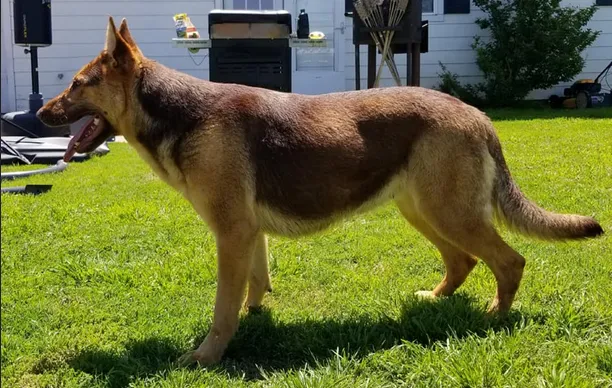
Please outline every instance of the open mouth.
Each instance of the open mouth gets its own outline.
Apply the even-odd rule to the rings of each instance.
[[[113,131],[111,126],[102,116],[95,114],[80,130],[70,141],[63,158],[64,162],[69,162],[72,157],[77,153],[88,153],[94,150],[107,139],[112,135]]]

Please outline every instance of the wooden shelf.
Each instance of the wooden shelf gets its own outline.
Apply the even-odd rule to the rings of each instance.
[[[174,47],[182,48],[207,49],[211,47],[211,42],[209,39],[193,38],[173,38],[172,41]]]
[[[289,38],[289,46],[295,48],[325,48],[329,47],[328,40],[326,39],[307,39]]]
[[[212,44],[210,39],[195,38],[173,38],[172,41],[174,47],[180,48],[207,49],[211,48]],[[329,47],[329,41],[326,39],[307,39],[289,38],[289,46],[293,48],[325,48]]]

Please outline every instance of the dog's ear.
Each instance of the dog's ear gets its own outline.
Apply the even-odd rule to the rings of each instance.
[[[109,16],[109,21],[107,29],[105,48],[107,54],[111,60],[111,64],[115,67],[125,65],[134,64],[134,55],[131,48],[122,36],[117,31],[113,18]]]
[[[112,53],[115,49],[117,44],[117,34],[115,25],[114,21],[112,17],[109,17],[107,28],[106,36],[105,49],[108,53]]]
[[[142,53],[137,45],[130,32],[128,27],[127,20],[123,18],[119,28],[119,34],[134,51],[140,55],[142,55]]]

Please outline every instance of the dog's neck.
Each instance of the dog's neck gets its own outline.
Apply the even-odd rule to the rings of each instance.
[[[142,63],[139,80],[137,81],[136,94],[137,102],[146,114],[157,121],[167,121],[180,126],[185,125],[189,122],[195,122],[203,119],[203,112],[206,112],[206,107],[214,105],[216,98],[215,86],[208,82],[174,70],[152,61]]]
[[[157,158],[161,148],[168,148],[172,144],[186,140],[193,131],[203,126],[207,119],[209,111],[206,107],[211,107],[216,104],[219,99],[219,91],[214,84],[168,68],[154,61],[144,60],[139,69],[139,73],[131,103],[134,105],[129,115],[131,121],[122,125],[121,130],[130,144],[136,142],[143,146],[153,157]]]

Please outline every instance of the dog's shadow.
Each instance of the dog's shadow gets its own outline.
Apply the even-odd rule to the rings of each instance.
[[[377,317],[366,315],[344,319],[313,320],[287,323],[276,321],[267,309],[246,315],[241,321],[239,330],[229,346],[221,364],[212,368],[235,376],[243,376],[248,379],[261,379],[261,371],[270,372],[302,367],[306,364],[312,364],[316,360],[320,362],[334,357],[337,352],[355,357],[363,357],[372,352],[387,349],[406,341],[428,346],[452,337],[460,338],[470,335],[485,336],[487,331],[511,330],[525,317],[515,311],[502,318],[487,315],[483,307],[463,294],[434,301],[408,300],[403,304],[400,318]],[[190,349],[182,349],[170,339],[151,338],[146,340],[127,343],[125,352],[119,355],[101,351],[90,351],[82,352],[68,362],[72,368],[98,377],[105,381],[109,387],[126,387],[133,379],[148,377],[179,368],[177,361],[181,354]],[[195,348],[204,337],[200,337],[193,342]]]

